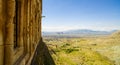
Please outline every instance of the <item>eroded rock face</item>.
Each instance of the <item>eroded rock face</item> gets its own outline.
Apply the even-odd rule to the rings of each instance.
[[[0,0],[0,65],[31,65],[31,62],[34,56],[35,52],[36,49],[39,42],[42,42],[41,37],[41,23],[42,7],[42,0]],[[44,54],[44,52],[40,53],[43,54]],[[42,57],[41,59],[43,59]]]

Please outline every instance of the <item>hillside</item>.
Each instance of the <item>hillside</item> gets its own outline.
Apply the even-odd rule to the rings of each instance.
[[[120,38],[120,31],[118,31],[114,33],[110,36],[116,38]]]
[[[94,48],[94,50],[96,50],[100,53],[107,57],[115,62],[116,65],[120,65],[120,31],[118,31],[114,33],[108,37],[103,39],[99,39],[96,41],[94,41],[98,43],[98,44],[97,48]],[[99,40],[99,41],[98,42],[98,40]],[[102,44],[99,44],[100,43]],[[101,47],[100,48],[100,46],[101,46]]]

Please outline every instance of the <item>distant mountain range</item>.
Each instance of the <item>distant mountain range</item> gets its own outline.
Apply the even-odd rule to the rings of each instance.
[[[112,33],[117,31],[118,30],[106,31],[97,31],[86,29],[80,29],[76,30],[71,30],[59,32],[42,32],[42,35],[45,36],[85,36],[98,35],[108,35],[112,34]]]

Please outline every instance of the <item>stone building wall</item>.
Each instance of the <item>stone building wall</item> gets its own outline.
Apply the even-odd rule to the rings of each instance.
[[[0,65],[30,65],[32,60],[37,46],[40,41],[42,41],[41,38],[41,22],[42,6],[42,0],[0,0]]]

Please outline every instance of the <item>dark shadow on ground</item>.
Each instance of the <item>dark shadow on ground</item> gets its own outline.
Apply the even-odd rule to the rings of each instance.
[[[44,42],[42,41],[40,41],[36,49],[34,56],[32,60],[31,65],[55,65],[54,61],[51,56],[49,52],[48,48]]]

